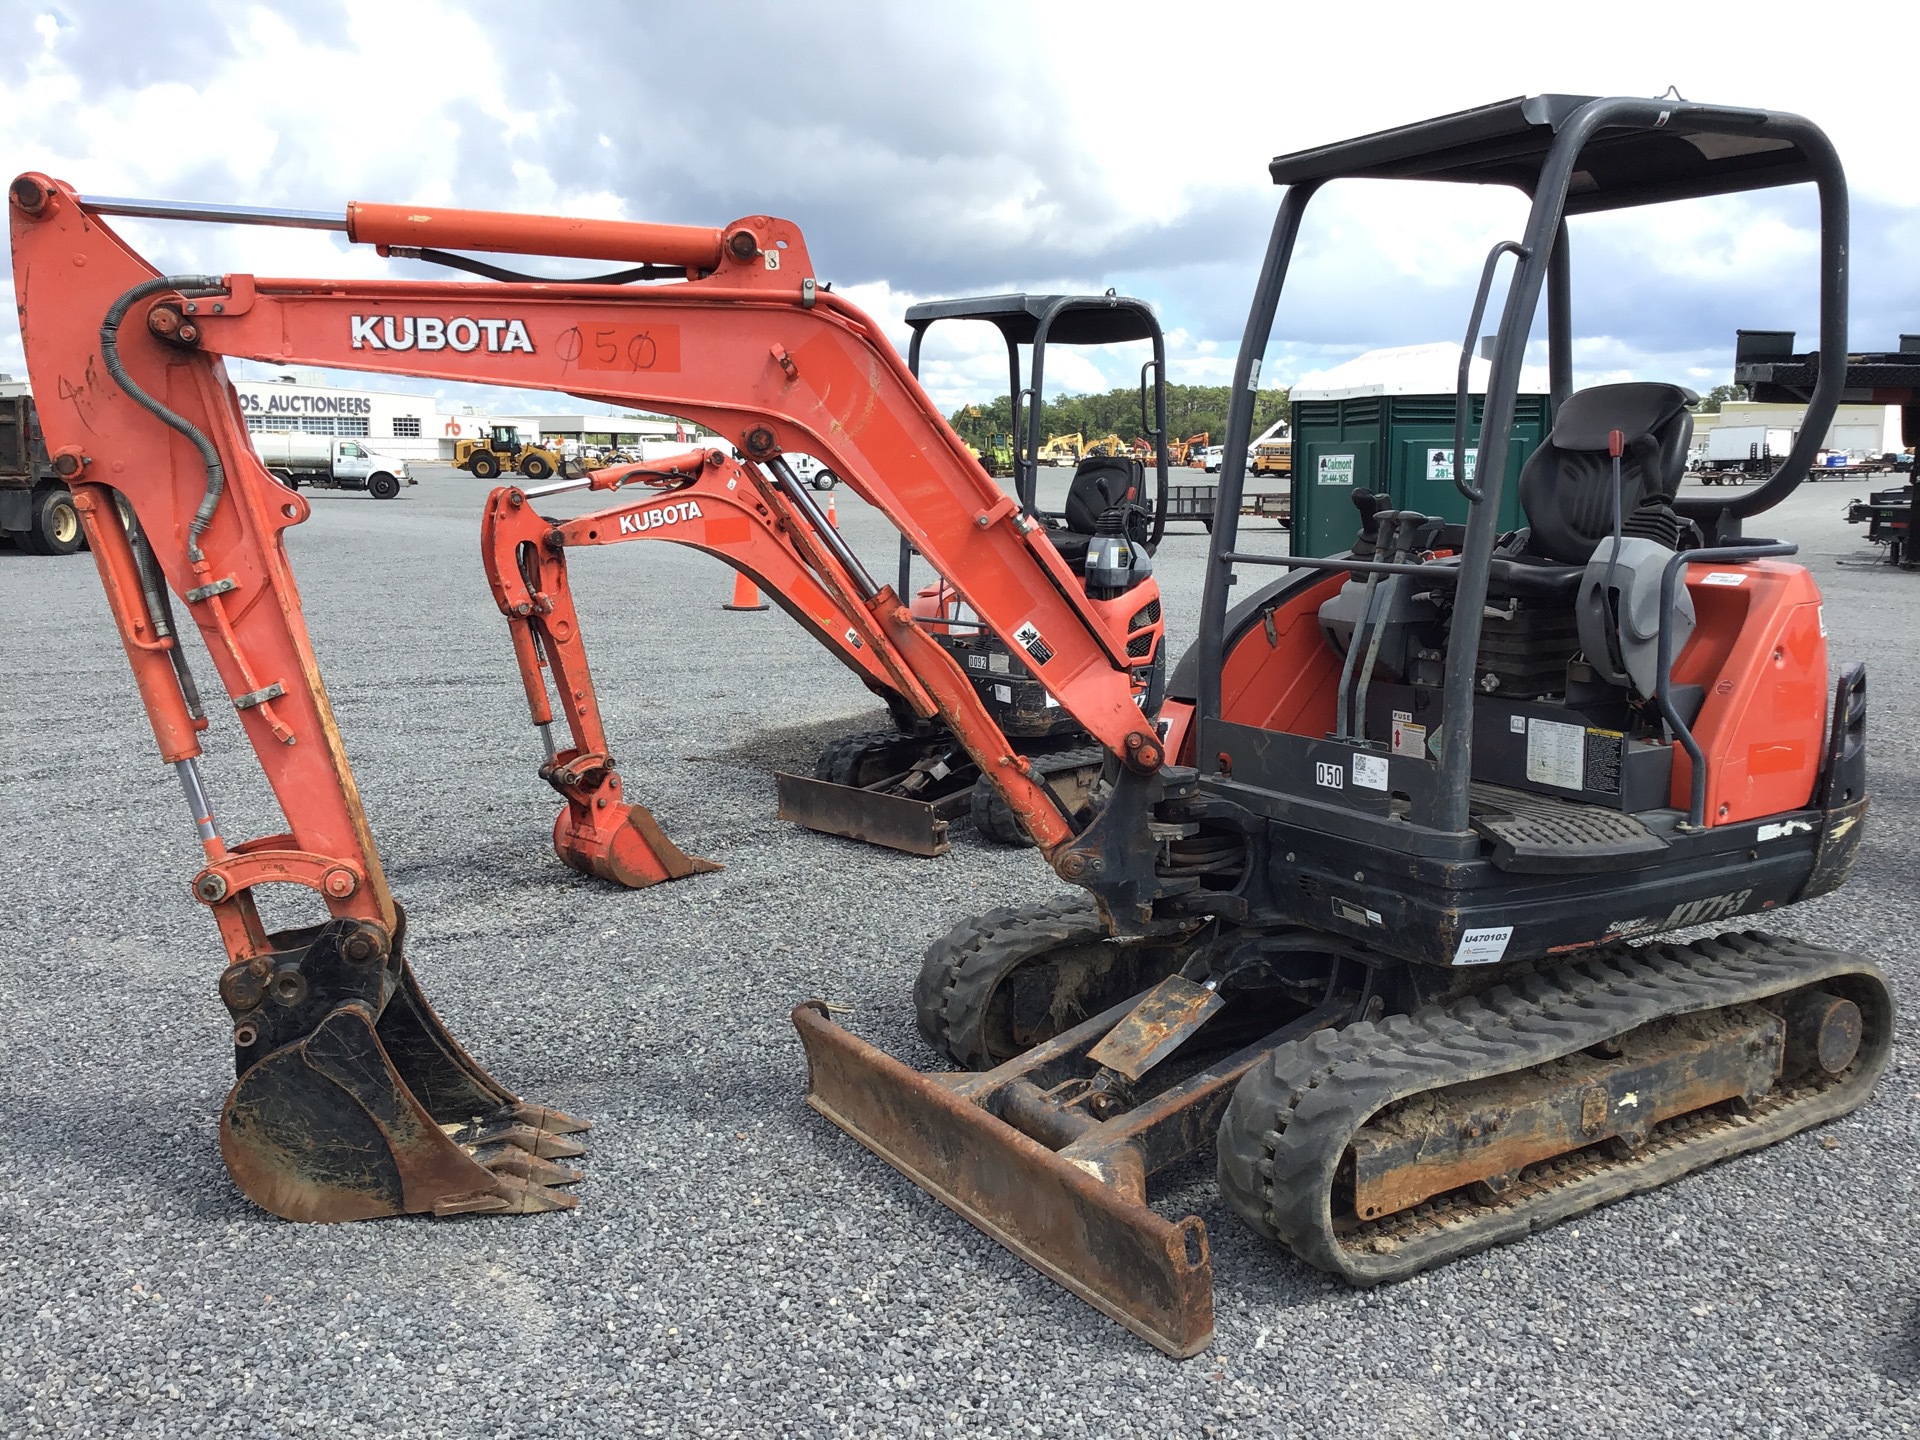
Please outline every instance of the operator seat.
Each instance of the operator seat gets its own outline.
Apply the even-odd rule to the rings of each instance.
[[[1582,572],[1597,546],[1612,535],[1613,479],[1608,432],[1619,429],[1625,437],[1621,459],[1621,503],[1625,534],[1661,539],[1673,548],[1671,505],[1683,477],[1694,425],[1689,407],[1699,396],[1684,387],[1657,382],[1632,382],[1595,386],[1572,394],[1560,408],[1551,434],[1525,462],[1518,481],[1519,502],[1528,526],[1517,546],[1493,558],[1492,592],[1571,603]]]
[[[1527,699],[1563,691],[1567,661],[1583,650],[1600,678],[1650,696],[1657,682],[1660,569],[1693,530],[1670,506],[1682,480],[1691,436],[1693,391],[1664,383],[1621,383],[1578,391],[1560,406],[1551,435],[1525,460],[1517,490],[1528,527],[1504,539],[1491,558],[1488,586],[1489,611],[1476,660],[1486,692]],[[1319,608],[1319,621],[1333,648],[1344,656],[1371,602],[1364,584],[1356,576]],[[1378,624],[1375,656],[1403,657],[1412,652],[1417,627],[1433,622],[1423,602],[1397,595]],[[1377,517],[1385,498],[1357,490],[1352,497],[1363,520],[1362,546],[1389,544]],[[1613,464],[1608,436],[1622,432],[1621,481],[1622,547],[1613,555]],[[1671,654],[1677,655],[1692,632],[1693,609],[1683,590],[1673,607]],[[1465,541],[1442,532],[1437,539],[1457,551]],[[1404,657],[1383,663],[1396,676],[1404,671]]]
[[[1144,473],[1140,462],[1130,456],[1088,456],[1079,462],[1069,488],[1060,526],[1050,525],[1045,534],[1076,573],[1083,572],[1087,553],[1102,514],[1114,507],[1140,503]]]
[[[1625,436],[1621,467],[1623,516],[1631,517],[1646,500],[1671,500],[1681,484],[1693,430],[1691,406],[1699,396],[1682,386],[1653,382],[1632,382],[1591,387],[1571,395],[1560,409],[1550,436],[1528,459],[1519,477],[1519,500],[1530,527],[1527,552],[1564,565],[1585,565],[1597,545],[1612,534],[1612,464],[1608,432],[1618,430]]]

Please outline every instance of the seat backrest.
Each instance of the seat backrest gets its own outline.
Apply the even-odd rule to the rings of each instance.
[[[1100,515],[1118,505],[1140,501],[1143,473],[1140,462],[1130,457],[1090,456],[1079,462],[1066,498],[1063,517],[1069,530],[1089,536],[1095,534]]]
[[[1693,429],[1690,407],[1699,397],[1684,387],[1656,382],[1633,382],[1592,387],[1572,394],[1559,409],[1550,437],[1528,458],[1519,478],[1519,500],[1531,530],[1526,551],[1560,563],[1584,565],[1598,544],[1612,534],[1612,464],[1608,432],[1619,429],[1626,438],[1621,461],[1622,515],[1629,515],[1645,498],[1675,496],[1683,476]]]

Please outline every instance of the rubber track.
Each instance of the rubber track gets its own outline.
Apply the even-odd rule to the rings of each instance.
[[[1224,1196],[1245,1222],[1312,1264],[1362,1286],[1396,1280],[1669,1182],[1715,1161],[1766,1145],[1852,1110],[1869,1095],[1890,1054],[1892,1010],[1883,973],[1858,956],[1752,931],[1682,945],[1646,946],[1526,976],[1462,1001],[1329,1031],[1279,1047],[1242,1080],[1220,1125],[1217,1172]],[[1864,1029],[1859,1057],[1841,1077],[1798,1080],[1776,1090],[1750,1111],[1712,1110],[1657,1126],[1644,1148],[1625,1160],[1607,1159],[1599,1148],[1528,1168],[1500,1198],[1484,1204],[1457,1193],[1362,1226],[1346,1219],[1337,1234],[1331,1210],[1336,1171],[1355,1133],[1383,1107],[1406,1096],[1544,1063],[1659,1018],[1754,1001],[1841,977],[1840,989],[1862,1006]]]
[[[928,948],[913,993],[917,1024],[923,1039],[964,1067],[974,1069],[990,1068],[983,1035],[986,1008],[998,982],[1020,963],[1065,944],[1102,940],[1108,934],[1090,895],[1078,893],[1019,908],[999,907],[961,920]]]
[[[975,784],[970,796],[970,815],[977,830],[986,838],[998,844],[1019,848],[1031,848],[1032,842],[997,789],[983,775]],[[1092,746],[1040,755],[1032,759],[1033,768],[1042,779],[1084,766],[1105,764],[1106,752],[1102,746]]]
[[[834,739],[825,745],[816,761],[815,778],[833,784],[850,785],[865,752],[920,743],[894,729],[882,729],[855,733]]]

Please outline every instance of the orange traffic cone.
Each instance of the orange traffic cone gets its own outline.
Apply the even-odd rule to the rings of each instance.
[[[725,604],[723,608],[730,611],[763,611],[769,608],[768,603],[762,600],[755,585],[744,572],[737,572],[731,601]]]
[[[827,504],[826,515],[830,525],[834,528],[839,528],[834,494],[830,490]]]

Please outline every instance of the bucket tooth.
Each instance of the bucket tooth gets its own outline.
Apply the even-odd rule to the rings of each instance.
[[[422,994],[400,950],[404,921],[391,938],[376,924],[343,920],[274,936],[270,953],[228,969],[220,989],[235,1022],[237,1080],[222,1111],[221,1149],[237,1185],[256,1205],[294,1221],[334,1222],[413,1213],[533,1213],[569,1208],[577,1202],[549,1186],[577,1182],[579,1174],[548,1162],[584,1153],[584,1146],[558,1136],[587,1128],[572,1117],[520,1101],[496,1082],[451,1038]],[[495,1146],[527,1156],[526,1164],[495,1153]]]
[[[567,1193],[505,1175],[498,1175],[487,1189],[463,1195],[446,1196],[434,1204],[432,1214],[441,1217],[462,1214],[536,1214],[576,1208],[579,1201]]]
[[[559,1135],[583,1133],[591,1128],[589,1123],[548,1107],[517,1100],[512,1107],[513,1118],[519,1123],[550,1134]]]
[[[505,1107],[492,1115],[477,1117],[464,1126],[454,1127],[451,1132],[454,1143],[468,1147],[509,1145],[544,1159],[574,1158],[586,1154],[586,1147],[578,1141],[526,1124],[520,1123],[512,1107]]]
[[[474,1147],[469,1152],[475,1161],[496,1175],[507,1175],[539,1185],[562,1186],[579,1183],[584,1177],[582,1172],[564,1167],[511,1143],[499,1143]]]

